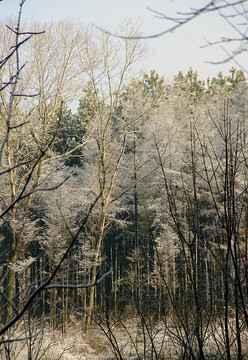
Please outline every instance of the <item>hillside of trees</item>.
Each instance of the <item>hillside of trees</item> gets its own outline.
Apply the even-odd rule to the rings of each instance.
[[[146,53],[145,43],[138,39],[139,30],[129,22],[119,30],[127,37],[117,39],[69,20],[48,24],[31,22],[21,23],[20,18],[0,22],[0,268],[1,334],[0,359],[17,359],[16,348],[21,345],[27,349],[27,359],[48,359],[40,338],[44,331],[66,333],[73,320],[79,324],[79,331],[87,337],[95,327],[104,332],[114,359],[209,359],[248,359],[248,158],[247,135],[248,125],[248,85],[243,71],[232,68],[227,76],[221,73],[206,81],[200,80],[196,70],[176,74],[171,82],[159,76],[155,70],[142,74],[135,73],[135,65]],[[118,334],[120,330],[127,340],[130,357],[125,347],[120,345]],[[70,103],[79,100],[78,110],[72,114]]]

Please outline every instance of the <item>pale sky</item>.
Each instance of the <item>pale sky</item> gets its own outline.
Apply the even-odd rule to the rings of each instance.
[[[89,0],[26,0],[23,10],[23,17],[32,17],[42,22],[61,19],[68,17],[82,21],[85,25],[94,24],[115,33],[119,25],[126,19],[130,19],[143,23],[144,35],[151,35],[162,31],[168,26],[166,22],[156,17],[155,14],[147,9],[149,7],[155,10],[170,16],[175,15],[176,11],[185,11],[190,7],[200,7],[207,3],[207,0]],[[205,48],[200,47],[205,44],[204,38],[211,42],[219,40],[222,37],[233,36],[232,28],[217,14],[208,14],[199,18],[172,33],[168,34],[156,39],[152,39],[148,40],[148,46],[154,54],[139,64],[140,68],[149,71],[154,69],[162,76],[169,80],[181,70],[185,73],[191,67],[199,73],[199,78],[203,80],[216,75],[221,70],[225,75],[232,66],[239,67],[233,63],[214,65],[206,63],[210,61],[220,61],[226,57],[224,50],[221,49],[219,45]],[[20,0],[4,0],[0,5],[0,20],[4,20],[8,17],[17,15],[19,7]],[[240,61],[243,66],[248,70],[248,53]]]

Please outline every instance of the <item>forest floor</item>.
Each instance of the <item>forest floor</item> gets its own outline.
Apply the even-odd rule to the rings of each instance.
[[[59,330],[51,331],[45,329],[43,333],[33,330],[33,334],[39,334],[32,337],[31,341],[16,342],[12,344],[12,355],[11,359],[20,360],[30,359],[51,360],[108,360],[115,359],[114,355],[107,337],[98,326],[93,327],[87,336],[82,332],[80,323],[71,319],[71,323],[67,326],[66,333],[62,334]],[[142,331],[140,331],[140,325],[136,319],[130,319],[122,326],[114,326],[114,338],[111,339],[117,343],[123,358],[128,359],[137,359],[137,354],[143,354],[144,350],[144,340]],[[173,346],[167,342],[163,332],[159,333],[157,328],[156,345],[159,348],[166,347],[167,359],[176,359],[172,354]],[[29,343],[32,343],[32,357],[29,357],[28,352]],[[1,360],[9,359],[3,352],[0,355]],[[151,344],[147,339],[147,349],[151,349]],[[23,337],[23,330],[21,335],[12,335],[12,337]]]
[[[63,360],[107,360],[116,359],[111,349],[110,342],[107,337],[99,327],[95,326],[92,328],[87,336],[81,331],[79,324],[74,321],[68,329],[65,335],[55,332],[53,333],[54,345],[49,351],[49,356],[45,359],[53,360],[57,359],[59,355],[63,354],[60,359]],[[148,338],[146,340],[146,346],[144,346],[144,340],[143,333],[140,326],[140,322],[134,318],[129,320],[121,325],[113,326],[113,332],[112,341],[118,348],[123,358],[132,360],[136,359],[146,352],[146,357],[151,350],[152,346]],[[156,348],[162,355],[166,350],[166,358],[167,360],[176,358],[175,345],[168,336],[165,336],[164,327],[156,326],[152,334]],[[51,337],[45,337],[45,342],[51,340]]]
[[[99,327],[93,327],[87,336],[81,331],[81,325],[78,321],[71,319],[71,323],[66,327],[66,333],[62,334],[59,330],[54,331],[46,330],[43,332],[37,332],[37,336],[32,336],[29,341],[25,341],[12,343],[12,347],[11,351],[14,356],[8,357],[4,351],[0,352],[0,360],[8,359],[23,360],[28,359],[51,360],[108,360],[115,359],[114,355],[107,337]],[[155,358],[153,352],[153,356],[148,355],[153,346],[155,347],[159,358],[168,360],[173,359],[178,359],[182,349],[174,339],[168,335],[163,323],[158,323],[153,326],[150,336],[146,336],[145,340],[138,319],[133,318],[122,324],[113,325],[113,333],[112,340],[117,346],[123,358],[133,360],[141,356],[141,358]],[[219,351],[225,351],[221,347],[221,333],[218,334],[218,330],[215,326],[215,333],[208,336],[205,344],[208,355],[207,359],[216,359],[216,342],[219,342]],[[243,336],[243,345],[246,345],[247,349],[242,350],[248,350],[248,333],[246,332]],[[28,356],[28,349],[31,349],[32,356]],[[244,358],[248,359],[248,356]]]

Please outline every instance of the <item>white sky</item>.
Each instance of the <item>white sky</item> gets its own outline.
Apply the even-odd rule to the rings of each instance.
[[[43,22],[71,17],[81,21],[85,24],[95,24],[113,32],[117,32],[117,27],[126,19],[130,18],[134,21],[140,21],[143,25],[144,35],[150,35],[164,30],[166,26],[165,21],[157,18],[147,7],[154,9],[169,16],[174,15],[177,10],[182,11],[186,10],[190,7],[200,7],[207,3],[207,0],[89,0],[26,0],[23,10],[23,17],[32,17]],[[146,71],[155,70],[169,80],[181,70],[185,72],[191,67],[199,73],[200,80],[217,75],[220,70],[226,75],[233,64],[236,68],[240,68],[232,63],[217,65],[208,64],[207,61],[218,61],[225,58],[225,53],[219,46],[215,46],[204,48],[200,47],[205,44],[204,37],[211,41],[215,41],[220,39],[220,37],[233,35],[231,27],[217,14],[215,15],[211,14],[202,16],[191,23],[179,29],[172,34],[168,34],[156,39],[147,40],[149,48],[154,50],[154,54],[140,63],[140,67]],[[0,20],[6,19],[7,17],[18,14],[19,4],[20,0],[4,0],[0,5]],[[248,54],[243,56],[242,63],[244,67],[248,64]]]

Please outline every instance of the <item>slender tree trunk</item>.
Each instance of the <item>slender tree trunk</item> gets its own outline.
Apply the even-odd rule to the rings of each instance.
[[[95,250],[94,263],[92,269],[91,282],[94,283],[96,282],[98,265],[97,263],[99,260],[101,256],[101,247],[104,236],[105,223],[106,219],[106,210],[105,205],[102,209],[102,211],[100,221],[100,228]],[[86,334],[88,334],[90,328],[91,322],[91,318],[93,313],[95,300],[96,291],[96,287],[94,286],[93,285],[90,289],[89,304],[87,313],[86,328]]]
[[[235,285],[235,313],[236,331],[237,341],[238,355],[237,360],[242,360],[242,354],[241,337],[240,325],[239,314],[240,310],[239,307],[239,303],[238,288],[236,284]],[[236,276],[235,278],[235,284],[237,281]]]
[[[10,255],[8,260],[11,267],[12,268],[9,268],[7,277],[6,282],[6,295],[9,301],[9,302],[6,307],[5,320],[9,320],[13,314],[13,307],[11,306],[11,302],[12,304],[14,300],[15,282],[16,280],[15,271],[12,267],[12,265],[16,262],[20,248],[20,237],[16,235],[14,230],[13,229],[12,234],[12,246]],[[14,229],[14,226],[12,228]]]
[[[225,291],[224,295],[225,309],[225,344],[226,350],[227,360],[231,360],[230,348],[229,329],[229,280],[227,275],[229,270],[228,264],[229,262],[229,251],[227,251],[226,258],[225,271],[227,272],[224,274],[225,282]]]
[[[115,315],[117,318],[118,307],[117,298],[118,282],[118,243],[116,240],[115,262],[115,290],[114,288],[115,294]]]

